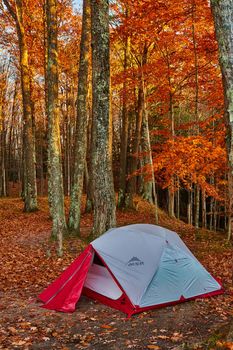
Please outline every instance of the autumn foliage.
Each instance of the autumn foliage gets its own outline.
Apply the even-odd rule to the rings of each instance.
[[[61,259],[56,256],[57,243],[51,239],[51,219],[48,208],[48,117],[46,107],[48,88],[48,31],[48,17],[46,20],[46,0],[0,0],[0,236],[0,269],[1,273],[0,294],[0,349],[107,349],[232,349],[232,245],[225,240],[231,238],[232,203],[229,195],[231,186],[229,174],[227,147],[229,132],[224,114],[224,101],[222,79],[218,58],[218,48],[209,0],[128,0],[110,1],[110,66],[111,80],[109,121],[106,109],[104,124],[99,126],[106,140],[104,154],[99,153],[97,165],[101,167],[107,152],[109,176],[101,177],[93,197],[93,175],[101,171],[94,169],[91,160],[97,143],[103,143],[103,139],[95,139],[96,128],[92,118],[94,114],[97,122],[100,114],[92,111],[94,92],[92,82],[93,62],[91,58],[93,43],[86,42],[86,75],[84,81],[85,100],[78,91],[81,51],[82,15],[71,0],[57,1],[58,49],[56,54],[58,74],[58,124],[60,128],[62,174],[65,199],[65,221],[70,213],[70,201],[75,172],[83,168],[80,178],[84,189],[79,193],[82,198],[79,208],[80,224],[75,237],[70,224],[63,244],[64,254]],[[177,232],[208,270],[223,282],[226,293],[220,297],[192,302],[162,310],[146,312],[130,320],[100,304],[82,299],[77,313],[70,315],[46,312],[38,306],[34,298],[82,251],[93,230],[93,200],[99,196],[100,200],[94,211],[107,202],[102,195],[112,174],[112,168],[117,203],[117,225],[145,222],[161,225]],[[25,106],[23,102],[25,97],[22,87],[22,71],[25,66],[19,58],[24,50],[27,71],[26,80],[30,95],[31,124],[30,129],[34,148],[31,160],[36,169],[36,182],[39,210],[29,214],[23,211],[21,197],[25,200],[25,148]],[[84,163],[79,167],[80,154],[75,154],[83,129],[79,127],[78,99],[84,103],[85,134],[81,145]],[[17,27],[16,12],[18,5],[23,11],[21,27]],[[109,205],[115,213],[114,191]],[[20,39],[20,34],[24,36],[24,45]],[[104,219],[110,214],[107,210]]]

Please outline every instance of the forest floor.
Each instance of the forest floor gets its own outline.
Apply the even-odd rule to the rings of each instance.
[[[0,325],[0,349],[60,349],[64,350],[83,349],[106,350],[145,349],[171,349],[175,350],[204,349],[233,349],[233,329],[232,246],[226,243],[224,234],[201,230],[197,232],[190,226],[178,220],[173,220],[160,210],[160,225],[178,232],[187,245],[208,270],[216,277],[221,279],[226,292],[222,295],[206,299],[199,299],[174,306],[137,314],[128,320],[124,314],[82,296],[77,308],[73,314],[67,314],[45,310],[36,301],[37,296],[78,254],[85,247],[85,243],[77,239],[70,238],[65,241],[65,249],[63,258],[56,258],[54,243],[49,241],[51,221],[48,215],[47,198],[39,198],[40,210],[30,214],[22,213],[23,206],[20,199],[0,199],[0,201]],[[117,211],[118,226],[133,223],[154,223],[153,207],[139,199],[137,211],[125,212]],[[90,232],[92,223],[91,214],[83,214],[81,232],[84,237]]]

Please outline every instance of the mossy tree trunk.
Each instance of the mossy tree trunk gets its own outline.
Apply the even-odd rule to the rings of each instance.
[[[48,191],[50,210],[53,222],[52,236],[58,240],[58,255],[62,255],[62,247],[63,235],[66,231],[66,224],[64,208],[64,201],[63,180],[61,156],[60,131],[58,102],[58,63],[57,56],[58,58],[57,45],[57,0],[46,0],[47,37],[47,89],[48,89],[46,105],[47,106],[48,126]]]
[[[110,72],[109,33],[109,0],[91,0],[91,24],[92,46],[92,111],[93,115],[92,134],[92,183],[94,211],[94,223],[92,236],[97,237],[116,224],[115,211],[116,206],[113,180],[112,165],[112,159],[111,155],[112,149],[111,145],[112,137],[112,132],[110,112]]]
[[[82,30],[80,52],[80,58],[78,80],[77,116],[75,142],[74,167],[74,171],[71,194],[71,201],[69,217],[69,229],[79,235],[80,227],[81,205],[85,167],[86,162],[87,140],[88,112],[88,80],[89,62],[91,21],[90,6],[90,0],[84,0],[83,5],[83,15]]]
[[[229,175],[228,179],[229,183],[229,206],[228,213],[229,211],[228,226],[228,239],[230,240],[233,236],[232,232],[233,212],[233,24],[233,0],[211,0],[211,4],[215,25],[216,36],[219,48],[219,59],[222,73],[224,93],[224,109],[225,121],[227,129],[227,149],[229,168]]]
[[[31,95],[30,72],[28,57],[28,50],[26,40],[24,24],[24,6],[22,0],[15,0],[15,11],[11,6],[10,2],[8,0],[4,0],[4,3],[15,22],[17,31],[18,41],[20,56],[21,85],[23,105],[23,123],[24,121],[23,139],[24,151],[23,149],[24,160],[24,172],[23,177],[24,181],[23,188],[24,211],[31,212],[37,210],[37,195],[36,174],[35,143],[35,137],[33,127],[33,109]]]

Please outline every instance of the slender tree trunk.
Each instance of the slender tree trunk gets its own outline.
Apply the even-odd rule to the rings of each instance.
[[[214,206],[214,199],[212,196],[210,199],[210,214],[209,225],[209,229],[212,230],[213,230],[213,222]],[[211,177],[210,181],[210,185],[211,183],[213,186],[214,182],[214,177]]]
[[[33,117],[31,93],[30,80],[30,69],[28,59],[28,52],[25,34],[24,23],[24,6],[22,0],[15,0],[15,12],[12,8],[8,0],[4,0],[4,3],[15,22],[17,31],[20,55],[21,86],[23,102],[23,104],[24,134],[23,132],[24,142],[24,211],[29,212],[37,210],[37,188],[36,183],[35,150],[35,142],[33,130]]]
[[[227,232],[228,228],[228,200],[229,198],[228,193],[228,189],[229,188],[225,187],[224,204],[224,231]],[[226,171],[225,176],[225,180],[229,181],[228,180],[228,175]]]
[[[69,229],[73,231],[77,234],[79,234],[80,228],[81,206],[81,202],[83,190],[83,184],[86,160],[87,140],[88,110],[88,105],[87,101],[88,95],[88,76],[89,64],[90,38],[91,23],[90,6],[90,0],[84,0],[83,7],[83,16],[82,31],[80,53],[80,60],[78,80],[78,88],[77,111],[76,133],[75,140],[74,171],[71,194],[71,201],[69,217]]]
[[[130,156],[130,163],[129,168],[130,176],[131,176],[127,184],[126,197],[125,204],[126,208],[134,209],[133,196],[136,192],[137,182],[137,176],[134,174],[137,169],[138,162],[139,150],[141,135],[141,129],[143,116],[144,102],[144,97],[142,84],[139,88],[138,95],[138,110],[136,114],[136,126],[133,138],[132,152]]]
[[[175,217],[175,193],[173,189],[173,184],[168,190],[168,213],[170,217]],[[174,181],[174,179],[172,179],[172,184]]]
[[[91,145],[92,137],[91,139],[92,131],[92,109],[90,99],[88,101],[88,117],[89,115],[87,134],[87,154],[85,168],[85,179],[86,193],[86,197],[85,212],[88,213],[92,211],[93,209],[93,205],[92,186],[91,165],[91,160],[89,155],[91,154]]]
[[[92,211],[93,207],[92,197],[91,192],[91,183],[89,173],[87,161],[85,163],[85,181],[86,193],[86,197],[85,212],[88,213]]]
[[[154,181],[154,175],[152,157],[150,138],[148,120],[148,114],[146,108],[146,103],[144,106],[143,118],[142,121],[141,138],[142,164],[147,170],[148,176],[149,174],[148,179],[143,176],[142,185],[142,197],[148,201],[148,202],[153,203],[154,201],[153,197]]]
[[[219,57],[223,80],[224,96],[224,109],[225,121],[227,129],[227,150],[230,173],[228,178],[229,186],[229,204],[228,235],[229,241],[233,236],[232,230],[233,216],[233,168],[233,25],[232,27],[233,19],[233,0],[226,0],[222,1],[218,0],[211,0],[211,4],[214,18],[216,35],[219,47]]]
[[[193,201],[193,189],[191,184],[191,187],[189,191],[188,192],[188,199],[187,212],[188,220],[188,224],[192,225],[193,223],[193,203],[192,205]]]
[[[145,108],[145,99],[143,81],[144,80],[143,75],[143,66],[147,63],[147,58],[148,48],[146,42],[144,45],[140,66],[141,71],[140,74],[140,81],[138,91],[138,102],[136,116],[136,122],[135,131],[133,135],[132,151],[129,160],[130,161],[129,166],[129,175],[132,175],[127,184],[126,194],[125,199],[125,206],[128,208],[134,209],[133,196],[137,190],[137,177],[134,173],[137,171],[139,151],[139,148],[141,140],[141,131],[142,125],[143,115]]]
[[[180,182],[178,176],[177,178],[177,184],[176,199],[176,215],[177,219],[180,219]]]
[[[0,137],[0,143],[1,147],[0,152],[1,165],[0,178],[0,197],[4,197],[7,196],[7,190],[6,171],[6,133],[4,119],[0,119],[1,120]],[[1,115],[1,105],[0,108],[0,118],[4,118],[3,116],[3,112]]]
[[[118,203],[118,207],[121,208],[125,206],[126,179],[127,167],[127,159],[128,139],[129,117],[129,116],[127,108],[127,81],[125,76],[123,84],[123,92],[122,121],[121,134],[120,157],[120,165],[119,184]],[[124,57],[124,72],[125,74],[128,67],[128,66],[130,46],[130,38],[127,36],[125,40]]]
[[[199,100],[199,85],[198,81],[199,77],[198,56],[197,46],[196,33],[196,7],[195,0],[192,0],[192,33],[193,47],[194,59],[195,79],[195,97],[194,104],[195,108],[194,112],[195,118],[195,132],[198,136],[199,132],[198,118]]]
[[[46,0],[47,28],[47,40],[48,44],[47,49],[48,60],[47,65],[47,79],[48,97],[47,104],[48,126],[48,160],[49,190],[48,190],[50,210],[53,222],[52,236],[58,240],[58,255],[62,255],[63,235],[66,231],[66,224],[64,206],[63,177],[62,172],[61,150],[60,137],[59,115],[58,102],[58,65],[57,56],[58,58],[57,49],[57,0]]]
[[[202,228],[206,228],[207,221],[206,214],[206,195],[205,190],[202,190]]]
[[[92,111],[93,115],[92,136],[92,183],[94,206],[94,223],[92,236],[97,237],[110,228],[116,225],[115,208],[116,210],[114,187],[113,180],[111,148],[112,134],[111,136],[112,129],[111,125],[112,123],[110,111],[110,67],[109,36],[109,0],[91,0],[91,19],[92,49]]]
[[[213,224],[213,228],[215,232],[217,229],[217,221],[218,211],[218,207],[216,199],[214,199],[214,209]]]
[[[173,96],[171,91],[172,89],[171,79],[170,72],[170,63],[168,58],[168,71],[169,75],[168,78],[170,90],[169,97],[169,110],[171,126],[171,134],[172,140],[174,143],[175,131],[175,120],[174,115],[173,100]],[[168,213],[170,217],[175,217],[175,188],[174,184],[175,180],[174,175],[172,175],[170,188],[169,186],[168,191],[168,201],[169,199],[168,208]]]
[[[143,166],[145,166],[148,168],[147,171],[149,174],[150,179],[143,179],[143,190],[142,194],[143,198],[147,200],[148,202],[156,204],[155,205],[155,223],[158,224],[158,205],[155,181],[153,163],[151,145],[149,129],[148,118],[148,114],[145,102],[144,107],[141,135],[142,136],[141,140],[141,144],[143,156]],[[145,97],[145,93],[144,91],[144,95]]]
[[[4,71],[4,65],[3,68],[3,72],[1,71],[3,77],[1,82],[0,80],[0,134],[0,163],[1,161],[0,168],[0,197],[5,197],[7,194],[7,186],[6,171],[7,173],[6,164],[6,142],[7,134],[5,116],[5,110],[4,106],[5,104],[6,84],[7,76]]]
[[[169,186],[168,191],[168,201],[169,199],[168,208],[168,213],[170,217],[175,217],[175,188],[174,184],[175,180],[174,175],[172,175],[170,188]],[[171,91],[170,94],[170,104],[169,108],[171,125],[171,136],[173,141],[174,141],[175,133],[175,122],[174,118],[173,101],[173,97]],[[169,85],[171,89],[171,87],[170,76],[169,74]],[[170,65],[169,67],[169,72],[170,70]]]
[[[199,227],[199,219],[200,203],[200,190],[199,185],[195,185],[195,201],[194,199],[195,203],[195,228],[198,229]]]

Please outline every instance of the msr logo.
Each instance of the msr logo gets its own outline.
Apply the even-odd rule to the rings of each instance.
[[[132,266],[139,266],[144,265],[144,262],[140,260],[140,259],[136,257],[133,257],[128,261],[127,266],[131,267]]]

